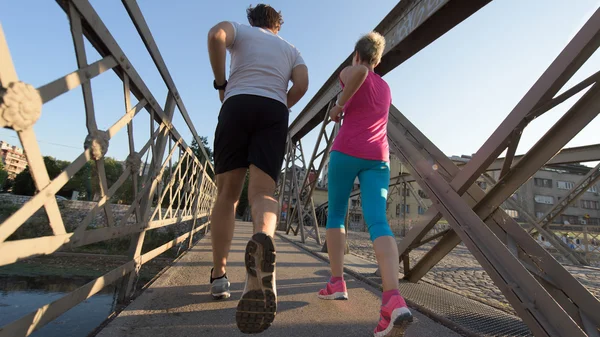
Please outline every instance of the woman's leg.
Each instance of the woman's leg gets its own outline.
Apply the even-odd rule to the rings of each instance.
[[[336,151],[332,151],[330,157],[328,180],[328,207],[327,230],[326,239],[332,274],[333,278],[341,278],[343,274],[343,265],[345,245],[345,229],[344,225],[347,212],[348,200],[351,191],[357,174],[356,163],[358,159],[341,153]]]
[[[383,286],[382,303],[379,322],[374,332],[374,337],[399,336],[403,334],[409,323],[413,320],[412,315],[398,289],[399,260],[397,247],[393,234],[387,221],[386,206],[390,174],[389,163],[371,161],[359,174],[363,212],[375,250],[376,256],[381,273]]]
[[[359,177],[361,185],[361,196],[364,218],[369,230],[370,236],[373,243],[376,256],[381,274],[384,292],[390,290],[398,290],[399,261],[397,245],[387,220],[386,207],[390,173],[389,168],[389,164],[382,162],[378,163],[370,162],[370,167],[360,172]]]

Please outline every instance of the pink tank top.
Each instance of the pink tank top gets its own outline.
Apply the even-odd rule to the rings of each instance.
[[[389,86],[380,76],[373,72],[369,72],[368,76],[358,90],[345,105],[343,123],[332,147],[332,151],[337,151],[351,156],[369,160],[389,161],[389,146],[387,138],[387,131],[388,115],[391,102],[391,92]]]

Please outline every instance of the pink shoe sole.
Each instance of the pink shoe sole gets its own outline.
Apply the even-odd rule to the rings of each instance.
[[[338,292],[328,295],[324,295],[318,294],[318,296],[320,299],[327,300],[348,300],[348,296],[347,292]]]

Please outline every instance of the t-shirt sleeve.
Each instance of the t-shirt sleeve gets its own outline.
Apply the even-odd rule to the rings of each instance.
[[[301,65],[305,65],[305,61],[304,61],[302,56],[299,50],[295,49],[296,53],[296,59],[294,63],[292,68],[296,68],[294,67]]]
[[[240,24],[236,22],[231,21],[227,21],[233,26],[234,34],[233,43],[230,45],[228,49],[230,49],[234,47],[236,42],[240,37],[239,36],[239,31]]]

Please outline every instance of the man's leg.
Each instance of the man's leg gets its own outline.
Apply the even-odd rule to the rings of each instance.
[[[273,238],[277,221],[278,203],[274,197],[277,179],[282,167],[285,151],[288,128],[288,109],[283,103],[259,96],[255,101],[255,127],[250,138],[248,160],[250,164],[250,176],[248,190],[248,194],[254,225],[254,234],[247,244],[245,255],[245,264],[247,273],[245,289],[237,308],[236,319],[239,329],[244,333],[260,333],[269,327],[275,318],[277,303],[275,263],[275,243]]]
[[[211,233],[213,256],[213,268],[211,278],[217,278],[223,276],[226,270],[227,259],[232,241],[234,229],[235,213],[235,209],[241,193],[247,169],[241,168],[216,175],[217,191],[217,196],[214,207],[212,211],[211,223]]]
[[[254,228],[254,233],[266,233],[273,238],[276,226],[278,206],[278,201],[273,197],[276,186],[276,182],[269,175],[253,165],[250,165],[250,178],[248,188],[248,197],[252,213]]]
[[[253,220],[254,234],[247,245],[245,255],[245,264],[247,272],[245,289],[237,308],[236,319],[239,329],[245,333],[258,333],[267,329],[275,318],[277,303],[275,279],[275,243],[273,239],[276,225],[278,207],[278,203],[273,196],[276,184],[272,177],[255,166],[250,164],[250,177],[248,189],[248,194]]]
[[[234,229],[234,214],[243,186],[244,180],[248,165],[248,148],[249,132],[246,127],[248,123],[248,114],[244,113],[246,105],[245,96],[238,95],[228,99],[222,106],[219,116],[219,121],[215,132],[214,155],[217,190],[217,196],[211,218],[211,231],[213,254],[213,269],[210,277],[211,293],[215,299],[230,297],[229,288],[230,284],[225,273],[226,264]]]

